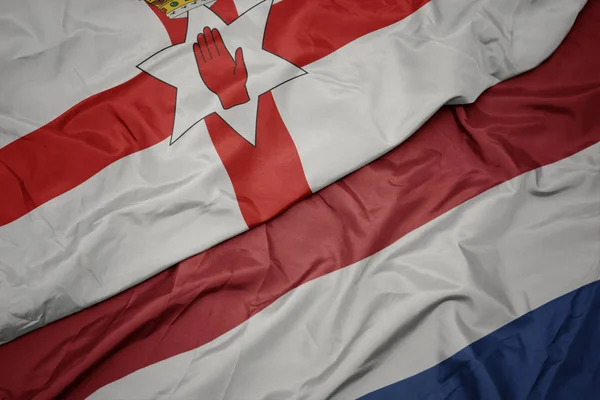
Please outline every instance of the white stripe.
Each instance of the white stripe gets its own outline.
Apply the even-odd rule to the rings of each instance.
[[[97,391],[91,399],[297,399],[354,398],[432,367],[474,341],[553,299],[596,280],[600,272],[600,143],[571,157],[523,175],[490,190],[421,227],[375,255],[353,265],[310,282],[292,291],[246,322],[209,344],[142,369]]]
[[[160,21],[144,1],[101,0],[54,0],[50,1],[18,0],[14,1],[2,0],[0,6],[0,60],[0,148],[51,121],[79,102],[97,93],[123,83],[141,72],[135,67],[150,54],[170,44],[168,35]]]
[[[231,183],[211,141],[205,123],[199,123],[186,136],[186,145],[169,146],[170,139],[117,161],[79,186],[48,202],[21,218],[0,228],[0,344],[26,332],[104,299],[146,279],[177,262],[247,229],[239,208]]]
[[[433,0],[412,15],[397,23],[362,37],[328,56],[305,67],[307,75],[278,88],[273,92],[278,108],[298,150],[310,186],[314,192],[383,154],[410,136],[444,103],[472,102],[487,88],[502,80],[536,66],[556,48],[568,31],[586,0],[560,0]]]

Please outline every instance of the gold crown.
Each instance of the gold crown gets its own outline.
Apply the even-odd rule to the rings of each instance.
[[[161,11],[167,14],[170,18],[174,18],[192,9],[205,4],[212,3],[216,0],[144,0],[148,3],[156,7]]]

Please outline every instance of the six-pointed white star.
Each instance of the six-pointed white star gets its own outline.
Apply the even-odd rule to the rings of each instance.
[[[256,125],[259,96],[284,83],[305,74],[305,71],[280,57],[263,49],[263,40],[266,24],[273,0],[265,0],[247,11],[229,25],[224,22],[211,10],[204,5],[188,12],[188,24],[185,42],[163,49],[137,66],[142,70],[177,89],[175,119],[171,140],[171,144],[180,138],[194,125],[212,113],[216,113],[241,136],[254,146],[256,139]],[[206,27],[219,30],[229,52],[232,56],[237,48],[242,47],[248,76],[246,87],[251,101],[224,110],[217,95],[208,89],[201,79],[192,48],[197,39],[197,35]]]

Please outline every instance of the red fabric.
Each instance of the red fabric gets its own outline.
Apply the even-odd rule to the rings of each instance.
[[[234,0],[219,0],[211,6],[211,10],[215,12],[222,20],[228,24],[232,22],[238,17],[238,13],[235,5]],[[166,27],[167,31],[170,28]]]
[[[86,99],[45,126],[0,149],[0,186],[4,200],[0,212],[0,226],[11,222],[55,197],[75,187],[118,159],[162,141],[171,135],[174,115],[174,89],[142,73],[129,82]],[[273,5],[265,36],[265,48],[301,65],[330,53],[353,39],[402,19],[427,1],[404,0],[396,3],[384,0],[287,0]],[[185,40],[185,19],[172,20],[157,11],[174,44]],[[220,0],[212,6],[227,23],[235,18],[236,12],[232,0]],[[245,218],[255,224],[257,215],[273,215],[273,206],[266,205]],[[280,190],[275,192],[283,195],[275,209],[283,209],[296,200]],[[275,170],[280,167],[276,162],[282,158],[269,161]],[[304,193],[300,183],[292,192]],[[250,202],[257,204],[261,198],[251,198]],[[254,193],[241,193],[237,196],[245,197]]]
[[[413,137],[389,154],[294,206],[280,217],[194,257],[107,301],[40,329],[0,347],[0,392],[8,399],[80,399],[106,384],[147,365],[207,343],[263,309],[283,294],[303,283],[348,265],[378,251],[414,229],[489,188],[531,169],[557,161],[600,141],[600,117],[597,112],[600,96],[600,54],[591,51],[600,40],[600,2],[591,2],[582,13],[566,40],[548,62],[532,72],[498,85],[484,94],[474,105],[442,109]]]
[[[51,199],[80,184],[109,165],[123,157],[151,146],[170,136],[173,124],[176,90],[146,74],[141,74],[126,83],[88,98],[43,127],[15,141],[0,149],[0,185],[1,191],[0,226],[11,222]],[[147,112],[156,108],[157,103],[161,105],[161,113]]]
[[[265,38],[263,46],[267,50],[299,66],[304,66],[324,57],[356,39],[369,33],[390,25],[405,18],[430,1],[428,0],[286,0],[273,5],[266,29]]]
[[[205,27],[202,33],[198,34],[196,43],[193,44],[193,50],[198,70],[202,80],[208,89],[219,97],[220,102],[224,109],[229,109],[233,107],[248,102],[250,100],[246,85],[248,78],[248,74],[243,55],[243,51],[241,47],[235,49],[235,59],[231,55],[225,45],[219,31]]]
[[[269,91],[259,97],[255,147],[238,134],[216,114],[211,115],[204,120],[216,150],[231,180],[242,215],[247,225],[253,227],[273,217],[295,202],[311,193],[296,147],[279,113],[272,95]],[[229,23],[237,17],[237,11],[232,0],[219,0],[211,8]]]
[[[291,204],[311,193],[294,143],[281,118],[272,95],[269,91],[259,97],[256,148],[240,136],[215,113],[206,119],[207,127],[214,145],[228,173],[233,185],[242,214],[248,226],[252,227],[278,214]]]

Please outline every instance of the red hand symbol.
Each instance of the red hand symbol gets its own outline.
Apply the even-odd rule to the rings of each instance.
[[[197,35],[197,43],[193,43],[193,49],[199,72],[203,81],[210,90],[218,96],[224,109],[228,109],[232,107],[249,101],[249,96],[246,88],[246,84],[248,76],[243,56],[242,48],[238,48],[235,53],[235,61],[231,56],[226,47],[218,30],[205,27],[202,33]]]

